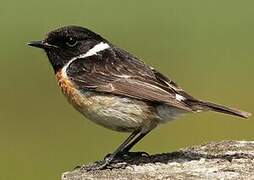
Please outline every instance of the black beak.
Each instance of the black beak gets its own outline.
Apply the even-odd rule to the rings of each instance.
[[[57,47],[53,45],[50,45],[50,44],[43,42],[45,41],[31,41],[31,42],[27,44],[30,46],[39,48],[46,49],[54,47]]]
[[[31,42],[27,44],[30,46],[31,46],[39,48],[44,48],[45,45],[44,45],[43,41],[31,41]]]

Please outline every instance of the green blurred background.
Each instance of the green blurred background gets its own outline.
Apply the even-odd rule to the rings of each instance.
[[[176,80],[180,86],[195,96],[204,99],[254,112],[253,92],[254,88],[254,50],[254,1],[220,0],[207,1],[201,0],[148,1],[144,0],[117,1],[85,0],[66,1],[60,0],[27,0],[23,1],[11,0],[1,0],[0,15],[1,28],[0,33],[1,63],[0,70],[1,74],[0,127],[0,180],[60,179],[60,174],[78,165],[101,159],[108,153],[112,151],[126,138],[127,134],[117,133],[103,128],[87,120],[70,106],[58,88],[51,68],[45,55],[42,51],[28,47],[26,43],[32,40],[42,39],[46,32],[64,25],[75,24],[87,27],[101,34],[114,43],[138,56],[157,69]],[[180,148],[209,141],[230,139],[245,140],[253,140],[254,134],[254,117],[247,120],[215,113],[202,113],[204,114],[188,115],[156,129],[143,140],[135,149],[155,153],[174,151]]]

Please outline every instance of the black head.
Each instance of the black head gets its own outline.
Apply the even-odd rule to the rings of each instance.
[[[77,26],[66,26],[52,31],[48,33],[46,38],[42,41],[33,41],[28,44],[29,45],[34,47],[41,48],[45,50],[50,61],[53,67],[55,72],[56,72],[60,69],[66,64],[74,57],[76,57],[82,54],[84,54],[97,44],[101,42],[107,42],[106,40],[99,35],[89,30],[89,29]]]

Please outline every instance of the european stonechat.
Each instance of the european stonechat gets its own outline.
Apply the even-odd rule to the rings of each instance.
[[[87,28],[75,26],[67,26],[49,32],[43,41],[33,41],[28,44],[31,46],[44,49],[54,70],[58,84],[70,103],[81,113],[89,119],[100,125],[113,130],[123,132],[131,132],[131,135],[117,148],[115,152],[106,157],[103,162],[93,167],[93,169],[102,169],[107,167],[115,158],[128,154],[130,149],[147,134],[158,125],[174,119],[179,115],[191,112],[214,111],[246,118],[250,116],[250,113],[197,99],[187,93],[173,81],[136,57],[128,52],[114,45],[98,34],[93,32]]]

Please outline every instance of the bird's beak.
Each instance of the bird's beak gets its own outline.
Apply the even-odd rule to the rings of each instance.
[[[32,41],[28,43],[28,45],[34,47],[39,48],[46,49],[54,47],[56,47],[56,46],[49,44],[43,41]]]

